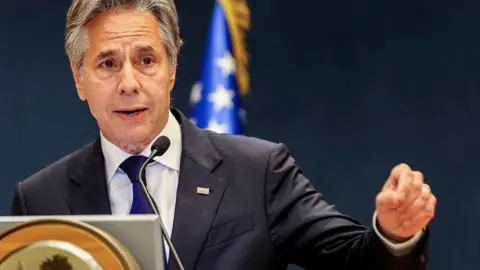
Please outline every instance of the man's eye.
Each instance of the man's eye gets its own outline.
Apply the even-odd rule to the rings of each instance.
[[[148,57],[146,57],[142,59],[142,63],[145,65],[149,65],[153,62],[152,58]]]
[[[114,65],[113,61],[109,60],[105,61],[101,64],[101,66],[106,68],[110,68],[114,67]]]

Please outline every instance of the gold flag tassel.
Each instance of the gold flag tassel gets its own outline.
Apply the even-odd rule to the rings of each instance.
[[[245,96],[249,90],[249,71],[248,73],[249,56],[246,47],[246,33],[250,26],[250,12],[246,0],[217,0],[223,8],[231,35],[234,58],[236,59],[237,83],[238,81],[239,91],[240,95]]]

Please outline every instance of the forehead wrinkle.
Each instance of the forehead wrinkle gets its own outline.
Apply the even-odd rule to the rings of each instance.
[[[101,37],[100,41],[110,40],[114,40],[128,38],[134,38],[147,37],[149,33],[149,31],[130,31],[128,32],[105,32]]]

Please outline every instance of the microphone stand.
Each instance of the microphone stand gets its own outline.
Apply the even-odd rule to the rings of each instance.
[[[164,226],[163,222],[151,197],[143,181],[142,173],[145,169],[148,163],[157,155],[159,151],[157,149],[153,149],[152,153],[150,155],[144,163],[141,168],[139,172],[139,179],[140,185],[144,193],[150,207],[155,214],[159,216],[159,219],[164,238],[166,241],[169,247],[171,252],[172,252],[176,262],[181,270],[185,270],[176,251]]]

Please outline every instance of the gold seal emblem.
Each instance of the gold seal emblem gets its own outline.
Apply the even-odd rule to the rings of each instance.
[[[66,242],[49,240],[50,241],[42,241],[31,244],[21,248],[13,252],[0,263],[0,270],[52,270],[101,270],[103,269],[89,253],[82,249],[72,244]]]
[[[140,270],[138,263],[123,245],[107,233],[84,222],[59,218],[50,218],[46,219],[36,219],[16,225],[0,234],[0,270],[95,270],[99,269],[132,270]]]

